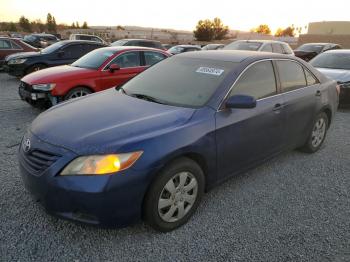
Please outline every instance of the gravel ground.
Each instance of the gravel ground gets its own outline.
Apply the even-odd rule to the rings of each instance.
[[[27,126],[40,112],[18,99],[17,91],[18,81],[0,72],[0,261],[169,261],[337,261],[350,261],[350,110],[345,110],[338,112],[329,131],[325,146],[317,154],[309,155],[294,151],[286,153],[256,169],[234,178],[206,194],[198,211],[188,224],[177,230],[166,234],[158,233],[141,223],[124,229],[102,229],[61,220],[48,215],[34,202],[24,188],[18,172],[16,154],[17,146]]]

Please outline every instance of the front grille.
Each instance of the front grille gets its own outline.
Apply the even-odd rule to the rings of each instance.
[[[28,152],[24,152],[24,151],[21,147],[20,152],[20,159],[25,168],[32,173],[38,175],[45,171],[48,168],[55,162],[60,158],[60,155],[55,154],[40,150],[36,149],[34,149]]]
[[[32,86],[22,81],[21,80],[20,87],[27,91],[33,91]]]

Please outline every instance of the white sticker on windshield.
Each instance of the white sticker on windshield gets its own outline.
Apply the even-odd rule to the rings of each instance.
[[[205,67],[201,67],[196,70],[197,74],[198,73],[208,74],[218,76],[219,76],[225,71],[222,69],[213,68]]]

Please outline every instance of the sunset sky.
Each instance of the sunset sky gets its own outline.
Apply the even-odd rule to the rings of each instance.
[[[31,20],[38,19],[45,21],[47,12],[51,12],[55,17],[57,22],[70,24],[74,21],[78,21],[81,25],[85,20],[90,25],[106,25],[110,26],[121,25],[133,25],[151,27],[193,30],[198,20],[208,18],[220,17],[231,29],[248,30],[262,23],[268,24],[274,32],[279,27],[285,27],[293,24],[297,26],[304,26],[313,21],[343,21],[350,20],[349,10],[350,6],[349,0],[335,0],[326,3],[321,1],[309,0],[280,1],[264,0],[253,0],[243,1],[223,0],[219,1],[207,0],[175,0],[171,1],[147,0],[135,0],[131,1],[111,0],[96,1],[80,0],[0,0],[0,21],[17,21],[22,14]]]

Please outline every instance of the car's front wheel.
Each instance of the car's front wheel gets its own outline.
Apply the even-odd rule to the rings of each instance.
[[[167,166],[157,177],[150,187],[146,195],[143,208],[145,220],[155,229],[164,232],[170,231],[186,223],[193,214],[197,208],[204,192],[205,178],[202,170],[198,164],[192,160],[187,158],[179,158]]]
[[[64,100],[68,100],[84,96],[88,95],[92,93],[90,89],[83,87],[76,87],[68,92],[67,94],[64,98]]]
[[[43,69],[47,68],[47,66],[43,64],[36,64],[31,66],[26,70],[26,74],[29,74]]]
[[[303,152],[313,153],[319,150],[323,143],[325,139],[329,123],[328,115],[324,112],[320,112],[317,116],[314,122],[314,124],[311,132],[305,145],[301,148]]]

